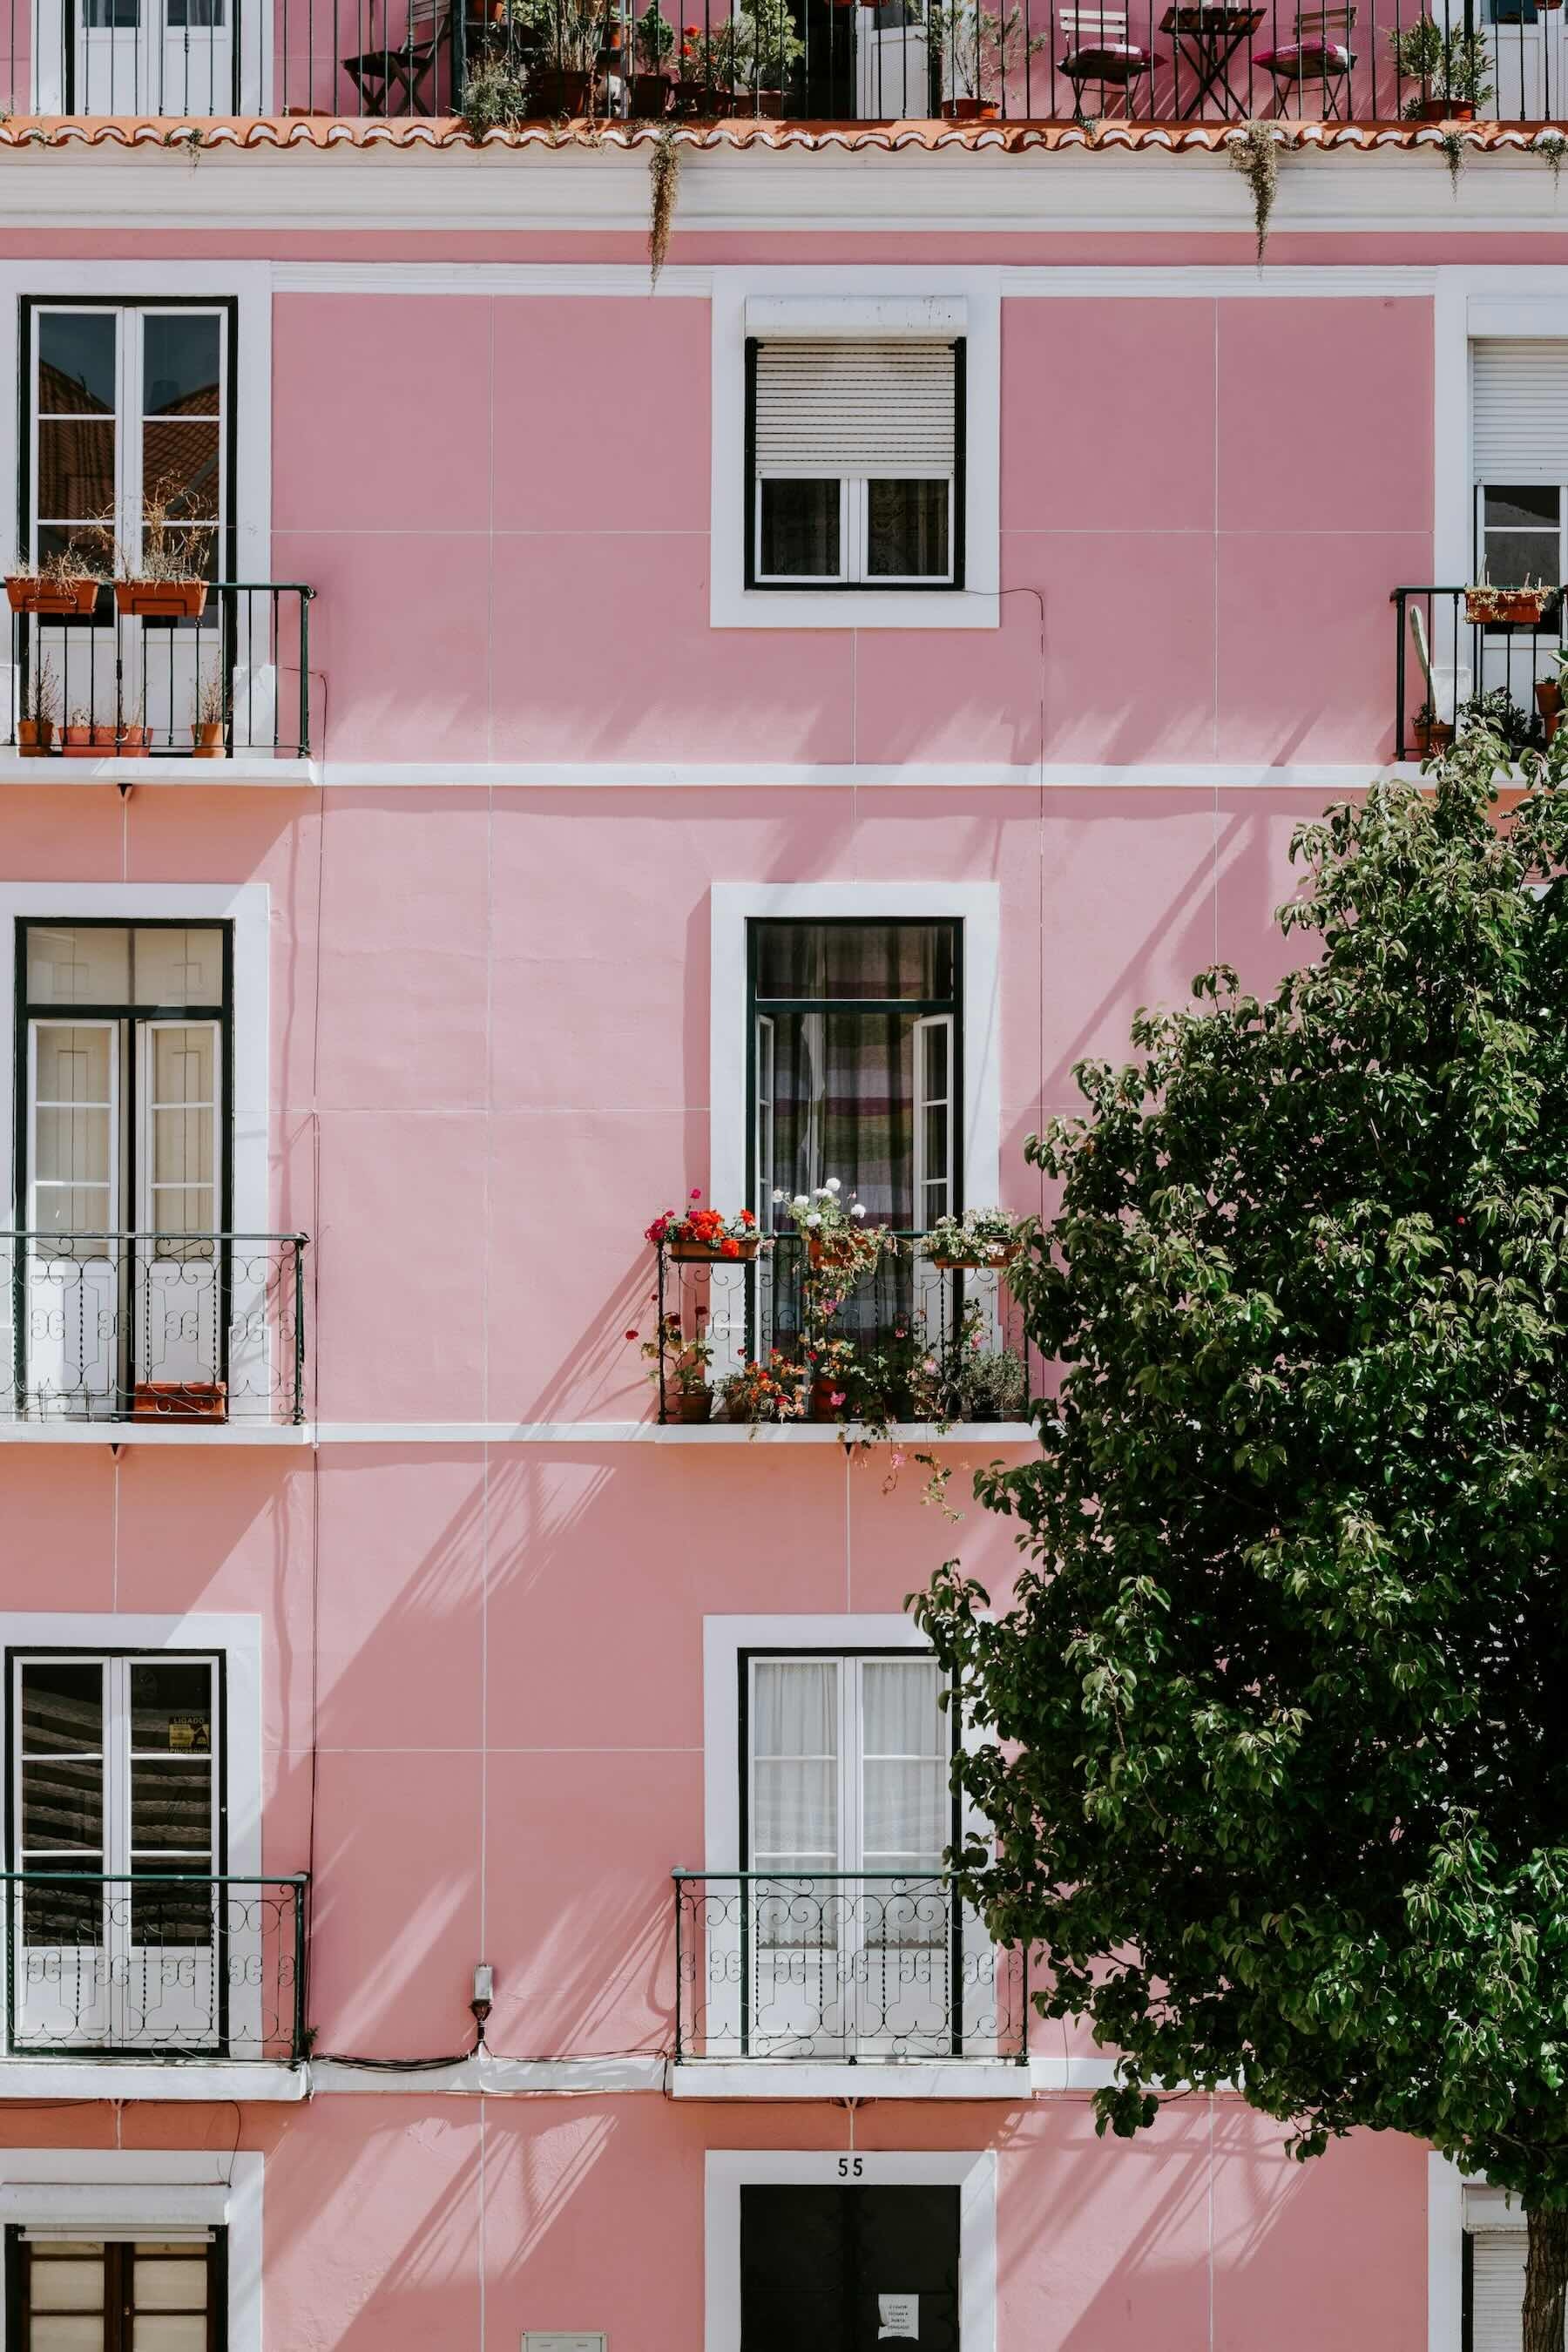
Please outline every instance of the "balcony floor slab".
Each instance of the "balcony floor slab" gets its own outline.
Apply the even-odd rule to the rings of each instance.
[[[690,2060],[673,2063],[668,2070],[669,2094],[675,2099],[762,2099],[772,2100],[911,2099],[950,2101],[1027,2101],[1032,2095],[1030,2069],[1016,2061],[955,2060],[870,2061],[856,2063],[789,2058],[772,2060]]]
[[[309,2095],[306,2069],[270,2063],[174,2059],[163,2061],[73,2057],[48,2060],[13,2056],[0,2058],[0,2105],[12,2100],[155,2100],[161,2102],[300,2103]]]

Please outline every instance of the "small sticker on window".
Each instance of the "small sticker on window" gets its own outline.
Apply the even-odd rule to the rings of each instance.
[[[919,2337],[919,2295],[915,2294],[879,2294],[879,2321],[878,2340],[897,2339],[915,2342]]]
[[[171,1750],[210,1753],[210,1724],[207,1718],[171,1717],[168,1725],[168,1744]]]

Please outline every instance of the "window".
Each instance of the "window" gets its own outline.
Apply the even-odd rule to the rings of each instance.
[[[955,1718],[940,1705],[944,1683],[935,1660],[918,1652],[879,1655],[745,1655],[743,1813],[748,1868],[791,1878],[863,1873],[927,1879],[941,1874],[943,1852],[956,1835],[955,1802],[949,1785]]]
[[[956,921],[752,920],[747,929],[751,980],[752,1198],[764,1232],[775,1228],[773,1193],[810,1192],[834,1177],[864,1204],[868,1219],[903,1231],[924,1230],[959,1202],[960,1006],[962,926]]]
[[[221,2230],[130,2238],[70,2237],[49,2226],[7,2230],[7,2287],[16,2352],[221,2352],[227,2336],[224,2322],[226,2233]]]
[[[1484,338],[1472,344],[1472,396],[1477,566],[1493,584],[1562,583],[1565,574],[1563,535],[1564,489],[1568,485],[1568,340]]]
[[[885,340],[786,336],[747,341],[747,587],[949,588],[963,586],[964,341],[902,337]]]
[[[132,569],[144,546],[149,502],[161,503],[174,530],[191,536],[196,561],[209,581],[232,576],[233,479],[230,398],[232,303],[136,305],[36,303],[24,305],[24,383],[26,395],[19,542],[41,563],[74,545],[106,570],[114,543]]]
[[[16,1187],[27,1238],[16,1266],[27,1355],[24,1385],[30,1396],[86,1412],[120,1410],[142,1389],[183,1395],[186,1406],[224,1380],[227,1319],[219,1312],[224,1234],[228,1227],[232,963],[229,925],[26,921],[18,926],[18,1028],[22,1103],[16,1131]]]
[[[12,1919],[10,2046],[13,2050],[201,2046],[214,2035],[220,1985],[215,1975],[215,1916],[210,1881],[224,1868],[224,1669],[218,1655],[60,1653],[10,1654],[12,1866],[26,1877]]]

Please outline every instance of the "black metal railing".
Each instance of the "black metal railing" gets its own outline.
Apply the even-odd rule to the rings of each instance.
[[[1568,597],[1561,588],[1533,592],[1490,588],[1405,586],[1391,592],[1396,624],[1394,757],[1400,760],[1424,759],[1446,747],[1468,724],[1484,721],[1500,734],[1512,751],[1543,747],[1556,727],[1562,705],[1559,683],[1560,656],[1568,642]],[[1515,620],[1489,616],[1510,609],[1525,615]],[[1511,607],[1501,602],[1511,594],[1524,601]]]
[[[6,2051],[12,2056],[214,2060],[298,2064],[306,2053],[304,2003],[308,1876],[256,1878],[178,1871],[165,1865],[122,1874],[47,1869],[5,1872]]]
[[[658,1419],[663,1423],[808,1421],[859,1423],[1015,1422],[1026,1418],[1033,1366],[1020,1308],[1003,1269],[943,1265],[931,1260],[921,1235],[892,1234],[874,1266],[845,1287],[816,1282],[807,1245],[795,1234],[763,1238],[751,1257],[693,1255],[666,1242],[658,1246],[655,1357]],[[837,1303],[825,1307],[824,1287]]]
[[[1178,123],[1269,118],[1363,122],[1478,117],[1543,124],[1564,118],[1563,10],[1537,0],[1130,0],[1124,8],[1037,0],[997,10],[959,0],[886,0],[853,7],[824,0],[751,0],[751,6],[570,0],[200,0],[176,32],[150,1],[129,28],[110,0],[2,0],[9,14],[8,80],[0,105],[13,115],[446,117],[464,111],[478,76],[489,121],[578,116],[715,119],[736,114],[835,120],[949,117],[1058,122],[1122,119]]]
[[[3,1233],[0,1248],[0,1420],[299,1423],[304,1412],[303,1235]]]
[[[942,1873],[868,1871],[854,1873],[675,1872],[678,2063],[728,2059],[823,2060],[865,2063],[912,2059],[1026,2060],[1029,1997],[1027,1955],[997,1948]]]
[[[209,587],[200,614],[172,621],[123,613],[111,585],[104,585],[86,615],[30,608],[42,583],[22,583],[14,590],[11,620],[10,682],[0,743],[26,756],[88,760],[153,755],[220,761],[231,757],[306,757],[310,755],[309,615],[315,591],[299,584],[220,583]]]

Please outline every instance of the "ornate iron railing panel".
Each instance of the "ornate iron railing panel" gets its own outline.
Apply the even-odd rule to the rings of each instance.
[[[677,1953],[677,2060],[693,2062],[724,2059],[815,2060],[873,2064],[901,2060],[1027,2060],[1027,1956],[994,1947],[977,1916],[960,1901],[944,1874],[870,1872],[810,1874],[675,1872]]]
[[[104,584],[87,614],[12,610],[9,693],[0,714],[0,746],[44,760],[184,757],[211,762],[217,781],[228,758],[305,758],[310,754],[309,610],[316,591],[298,583],[211,583],[200,614],[174,621],[121,614],[111,585]]]
[[[1516,752],[1530,745],[1543,749],[1560,713],[1559,658],[1568,642],[1568,593],[1558,586],[1536,594],[1540,616],[1518,622],[1471,618],[1470,604],[1479,592],[1468,587],[1405,586],[1391,592],[1397,626],[1394,715],[1395,759],[1426,758],[1477,718],[1486,718]],[[1495,599],[1508,596],[1506,589],[1479,592]]]
[[[655,1293],[658,1410],[660,1422],[765,1421],[991,1423],[1023,1421],[1039,1382],[1040,1362],[1027,1342],[1023,1316],[1004,1269],[942,1267],[926,1256],[921,1237],[900,1232],[870,1272],[848,1286],[840,1304],[826,1314],[808,1284],[806,1246],[796,1234],[763,1238],[752,1258],[696,1255],[659,1244]]]
[[[297,2064],[305,2053],[304,1999],[308,1880],[304,1875],[251,1879],[164,1870],[119,1875],[45,1870],[5,1873],[6,2052],[20,2056],[221,2060]]]
[[[304,1236],[221,1234],[169,1235],[5,1233],[0,1243],[0,1420],[300,1423],[304,1412]]]

